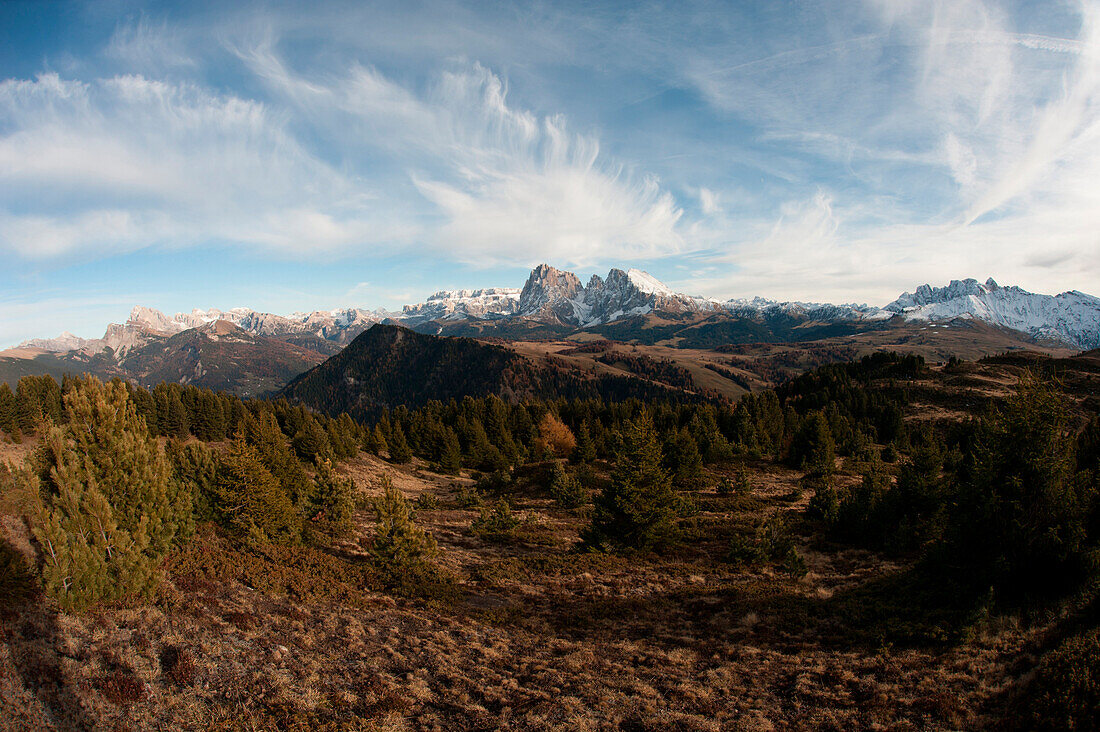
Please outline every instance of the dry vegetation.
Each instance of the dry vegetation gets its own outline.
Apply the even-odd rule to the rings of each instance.
[[[459,506],[472,480],[435,475],[415,465],[395,467],[364,454],[341,467],[369,495],[384,470],[411,500],[428,493],[416,518],[438,538],[444,564],[457,580],[455,590],[429,599],[400,599],[378,590],[362,558],[373,528],[370,513],[358,511],[354,535],[332,549],[274,549],[244,553],[205,529],[167,568],[171,579],[151,606],[113,608],[76,616],[57,613],[37,594],[25,603],[8,602],[0,648],[0,718],[7,729],[825,729],[953,729],[983,726],[1002,713],[1010,689],[1044,638],[1042,628],[1003,618],[986,620],[961,643],[938,643],[906,628],[924,628],[911,609],[890,604],[890,587],[905,569],[868,552],[818,545],[795,536],[811,571],[797,580],[770,566],[735,568],[723,559],[732,534],[768,514],[803,507],[797,472],[762,464],[750,468],[751,494],[719,497],[710,484],[693,495],[698,509],[679,548],[659,556],[621,557],[572,551],[586,510],[562,510],[534,482],[514,500],[520,524],[513,542],[487,542],[469,530],[478,510]],[[8,515],[3,523],[6,554],[31,552],[25,528]],[[7,456],[27,449],[6,444]],[[29,578],[7,578],[7,588]]]

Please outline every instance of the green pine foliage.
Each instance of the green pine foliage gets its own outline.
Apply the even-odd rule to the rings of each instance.
[[[355,485],[351,479],[340,477],[329,460],[322,459],[317,462],[314,480],[315,487],[312,493],[312,519],[332,533],[341,534],[347,533],[351,528],[355,505]]]
[[[392,435],[389,441],[389,447],[390,457],[393,462],[399,464],[404,464],[410,462],[413,456],[412,452],[408,444],[404,431],[399,423],[394,425]]]
[[[313,463],[320,459],[329,460],[334,457],[333,449],[326,431],[313,416],[309,416],[293,436],[291,443],[298,458],[302,461],[308,463]]]
[[[199,521],[211,521],[217,518],[214,507],[215,496],[214,488],[217,478],[217,461],[215,452],[204,443],[191,441],[185,443],[177,440],[170,440],[166,446],[166,453],[172,465],[173,471],[183,488],[192,494],[194,518]]]
[[[666,544],[675,536],[678,502],[667,473],[663,467],[661,450],[651,418],[644,410],[625,430],[610,484],[596,496],[592,522],[582,537],[588,545],[612,551],[651,550]]]
[[[556,462],[553,469],[550,490],[551,496],[564,508],[576,508],[588,502],[588,493],[577,476],[568,469],[561,462]]]
[[[1065,400],[1053,385],[1025,375],[1012,398],[981,421],[962,472],[943,560],[971,581],[991,585],[999,595],[1019,598],[1034,594],[1048,595],[1080,578],[1084,570],[1089,512],[1096,499],[1096,484],[1076,472],[1076,442]]]
[[[702,480],[702,471],[703,461],[696,441],[691,435],[686,427],[670,437],[665,446],[665,465],[669,472],[674,484],[682,488],[691,488],[697,486]]]
[[[439,462],[441,471],[446,474],[453,475],[457,475],[461,472],[462,464],[462,453],[457,434],[450,427],[444,427],[441,443],[441,452]]]
[[[5,382],[0,384],[0,430],[6,431],[10,434],[14,433],[17,428],[18,414],[16,399],[15,395],[8,384]]]
[[[490,505],[482,507],[479,514],[471,523],[471,531],[476,535],[488,541],[501,543],[511,541],[515,538],[515,532],[520,523],[519,519],[514,515],[507,500],[499,499]]]
[[[42,491],[42,507],[33,520],[33,531],[44,553],[43,581],[47,591],[66,609],[77,610],[130,596],[149,596],[159,583],[159,564],[170,549],[193,532],[192,495],[173,474],[170,462],[137,413],[124,385],[118,382],[104,384],[93,377],[76,381],[64,398],[66,425],[51,427],[31,460]]]
[[[61,421],[63,409],[61,387],[50,375],[32,375],[22,377],[17,384],[15,395],[18,426],[24,432],[35,432],[41,424],[46,421],[57,423]]]
[[[415,524],[409,503],[402,493],[395,487],[388,475],[383,475],[381,482],[382,494],[375,499],[373,506],[376,518],[376,533],[367,550],[387,587],[401,591],[413,591],[438,573],[434,563],[439,550],[433,537]]]
[[[222,524],[236,535],[257,543],[294,544],[301,538],[301,519],[286,489],[265,465],[261,454],[257,448],[240,436],[232,442],[228,451],[219,461],[216,480],[213,489],[215,509]]]

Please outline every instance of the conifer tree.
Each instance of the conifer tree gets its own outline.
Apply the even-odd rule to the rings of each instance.
[[[581,463],[592,463],[597,457],[596,447],[588,427],[588,423],[586,419],[581,425],[576,436],[576,447],[572,456],[575,461]]]
[[[412,459],[412,453],[406,440],[405,434],[399,422],[395,422],[393,426],[392,437],[389,441],[389,449],[391,460],[396,463],[400,464],[409,463]]]
[[[186,439],[190,434],[190,421],[188,413],[184,405],[178,388],[169,388],[166,397],[166,419],[164,423],[164,434],[180,439]]]
[[[561,462],[555,462],[550,488],[550,492],[553,498],[566,508],[576,508],[587,502],[588,497],[587,492],[576,475],[569,472]]]
[[[377,456],[384,452],[388,452],[389,448],[380,424],[376,424],[373,430],[368,431],[364,446],[367,451]]]
[[[18,381],[15,394],[17,418],[21,429],[28,432],[36,430],[43,421],[60,422],[62,412],[61,389],[53,377],[46,375],[24,376]]]
[[[214,486],[217,479],[217,463],[214,451],[204,443],[191,441],[186,443],[176,440],[170,440],[166,447],[166,453],[171,463],[176,477],[180,482],[183,488],[191,493],[193,504],[193,513],[196,519],[204,521],[217,519],[214,508]]]
[[[16,428],[17,413],[15,396],[10,387],[6,382],[0,383],[0,430],[4,430],[10,434],[14,432]]]
[[[317,472],[314,478],[315,487],[312,494],[313,510],[313,517],[321,521],[332,530],[338,533],[344,533],[350,529],[354,511],[354,500],[355,486],[352,480],[337,475],[330,460],[322,459],[316,463]]]
[[[47,589],[67,609],[79,609],[100,601],[132,595],[148,596],[159,580],[157,568],[166,551],[192,531],[191,495],[174,476],[169,461],[130,402],[126,387],[118,382],[105,385],[92,377],[78,380],[65,396],[66,425],[51,427],[31,459],[42,487],[43,506],[34,522],[34,531],[46,557],[43,579]]]
[[[313,483],[290,447],[273,413],[265,411],[261,413],[257,419],[250,416],[245,419],[243,434],[247,442],[255,448],[263,465],[273,474],[294,505],[304,511],[308,506],[312,495]]]
[[[452,475],[457,475],[461,472],[462,462],[462,456],[458,438],[454,430],[449,427],[445,427],[443,431],[443,436],[441,448],[440,465],[442,472]]]
[[[696,441],[689,433],[685,427],[678,432],[674,434],[669,442],[666,454],[666,464],[672,476],[674,483],[683,487],[690,487],[695,485],[701,480],[702,472],[702,459]]]
[[[328,435],[325,430],[316,419],[310,416],[296,433],[292,440],[293,448],[299,459],[307,463],[311,463],[321,459],[325,460],[334,458]]]
[[[383,475],[381,482],[382,494],[373,502],[377,523],[376,534],[369,547],[369,554],[375,561],[387,585],[393,587],[400,587],[421,578],[433,571],[432,563],[438,552],[438,547],[433,537],[419,528],[413,520],[409,503],[387,475]]]
[[[667,543],[675,533],[677,498],[670,485],[670,480],[662,465],[662,454],[650,416],[644,411],[624,428],[622,445],[618,453],[610,484],[597,495],[591,524],[582,538],[590,545],[615,551],[649,550]]]
[[[221,458],[213,491],[215,498],[215,508],[224,524],[239,535],[258,541],[287,544],[297,542],[301,531],[300,518],[288,494],[279,481],[265,466],[257,449],[239,436],[232,443],[228,453]]]

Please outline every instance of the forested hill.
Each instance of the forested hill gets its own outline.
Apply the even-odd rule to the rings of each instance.
[[[361,334],[341,352],[290,382],[280,395],[292,401],[331,415],[346,412],[358,418],[372,417],[400,405],[414,408],[430,401],[495,395],[507,400],[592,397],[618,400],[628,398],[696,401],[695,394],[638,378],[595,375],[552,359],[534,361],[508,349],[467,338],[426,335],[395,325],[378,324]]]

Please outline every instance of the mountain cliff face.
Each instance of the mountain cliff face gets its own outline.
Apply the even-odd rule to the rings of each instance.
[[[963,318],[1021,332],[1031,338],[1081,349],[1100,347],[1100,299],[1074,290],[1054,296],[1030,293],[1017,287],[1000,287],[995,281],[956,280],[944,287],[922,286],[882,308],[863,305],[780,302],[759,298],[721,301],[679,294],[641,269],[611,269],[605,278],[594,275],[583,285],[576,275],[542,263],[533,270],[522,288],[439,291],[420,304],[405,306],[401,314],[352,308],[280,316],[244,308],[200,310],[168,316],[154,309],[135,306],[126,324],[111,324],[101,339],[85,339],[66,333],[54,339],[37,339],[20,345],[54,353],[80,353],[90,357],[107,351],[116,358],[167,337],[217,321],[230,322],[247,333],[283,341],[326,355],[335,353],[376,322],[390,322],[426,333],[464,336],[495,336],[518,339],[556,337],[587,328],[612,338],[635,339],[645,336],[648,342],[669,341],[702,348],[721,343],[805,340],[830,335],[842,335],[909,322],[944,323]]]
[[[412,305],[405,305],[399,319],[411,325],[433,320],[460,320],[468,317],[489,319],[505,317],[519,313],[520,290],[513,288],[486,288],[473,290],[440,291],[434,294],[423,303]]]
[[[1083,349],[1100,347],[1100,299],[1077,291],[1071,291],[1052,296],[1030,293],[1016,286],[1001,287],[991,277],[984,284],[972,279],[951,281],[946,287],[934,288],[925,284],[912,293],[906,293],[882,309],[912,321],[949,321],[956,318],[968,318],[1023,332],[1037,339],[1061,342]]]

